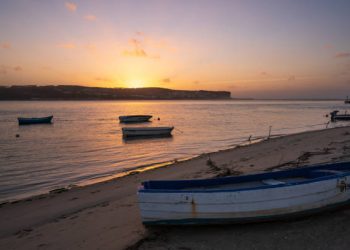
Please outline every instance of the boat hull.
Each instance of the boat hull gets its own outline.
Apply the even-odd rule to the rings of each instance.
[[[122,128],[123,136],[126,137],[144,137],[163,136],[170,136],[173,129],[173,127],[143,127],[145,128],[139,127],[136,127],[132,128]]]
[[[338,115],[334,117],[333,116],[333,120],[350,120],[350,115]]]
[[[119,116],[119,121],[122,123],[134,123],[147,122],[153,117],[150,115],[134,115],[130,116]]]
[[[338,120],[350,120],[350,114],[338,114],[339,111],[335,110],[337,111],[334,111],[330,113],[331,117],[331,121],[334,122]]]
[[[19,117],[18,120],[19,125],[24,125],[41,124],[48,124],[52,122],[53,116],[47,116],[49,117],[33,118],[25,118]]]
[[[339,207],[350,203],[350,189],[347,189],[350,183],[350,171],[344,174],[336,175],[331,178],[329,176],[298,184],[285,184],[267,186],[249,189],[237,190],[205,190],[207,189],[193,191],[179,190],[154,190],[140,189],[138,193],[141,215],[143,223],[148,225],[185,224],[212,224],[256,222],[261,221],[293,218],[297,216],[307,215]]]

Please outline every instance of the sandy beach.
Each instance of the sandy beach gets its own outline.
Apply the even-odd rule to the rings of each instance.
[[[350,127],[336,128],[302,133],[266,140],[253,144],[203,155],[181,162],[177,162],[168,166],[140,173],[136,171],[124,177],[83,187],[78,187],[68,190],[64,189],[19,201],[0,205],[0,249],[162,249],[331,249],[347,249],[350,242],[349,236],[350,209],[344,209],[295,221],[226,226],[145,228],[141,223],[136,196],[137,189],[142,181],[152,179],[178,179],[207,178],[297,167],[309,164],[350,160]],[[207,164],[210,157],[212,164]]]

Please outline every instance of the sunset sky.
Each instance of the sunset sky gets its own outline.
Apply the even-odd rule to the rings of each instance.
[[[226,90],[231,91],[233,97],[278,98],[343,98],[350,93],[350,0],[197,0],[77,0],[73,1],[55,0],[0,0],[0,85],[10,85],[35,84],[39,85],[62,84],[108,87],[163,87],[177,89],[189,89]]]

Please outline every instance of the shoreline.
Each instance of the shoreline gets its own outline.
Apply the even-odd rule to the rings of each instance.
[[[16,202],[3,204],[0,207],[0,219],[2,223],[0,227],[0,248],[7,249],[35,249],[41,247],[48,249],[78,248],[91,249],[122,249],[139,244],[136,249],[145,247],[150,244],[147,240],[139,245],[140,241],[154,232],[142,226],[138,210],[136,193],[138,187],[142,181],[150,179],[177,179],[208,178],[236,174],[243,174],[262,171],[269,171],[306,165],[340,160],[345,161],[350,161],[350,126],[303,132],[274,138],[250,144],[203,154],[187,160],[175,162],[171,164],[142,172],[132,171],[125,176],[85,186],[74,187],[68,190],[62,190],[21,200]],[[216,167],[209,166],[207,162],[209,157]],[[157,239],[152,244],[163,243]],[[172,234],[166,236],[171,238]]]
[[[232,150],[238,147],[248,146],[266,140],[268,140],[268,136],[258,136],[250,140],[243,141],[237,144],[232,144],[223,149],[218,150],[199,154],[189,157],[185,157],[177,159],[170,160],[162,162],[157,162],[149,164],[132,167],[130,169],[118,173],[103,177],[99,177],[94,179],[83,181],[79,184],[70,184],[66,186],[60,187],[46,191],[42,192],[39,191],[32,195],[23,196],[22,198],[16,198],[0,201],[0,207],[6,204],[14,204],[19,202],[41,198],[52,193],[59,193],[68,191],[75,188],[82,188],[88,186],[111,181],[117,180],[126,176],[130,175],[137,174],[147,171],[154,170],[159,168],[166,167],[170,166],[174,164],[196,159],[197,158],[202,156],[206,156],[210,154],[216,153],[227,150]],[[274,134],[270,135],[270,139],[284,137],[282,136],[294,135],[292,134]],[[312,132],[310,131],[303,131],[306,132]],[[317,131],[316,129],[312,131]]]

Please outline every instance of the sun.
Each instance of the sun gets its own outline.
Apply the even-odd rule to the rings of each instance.
[[[133,88],[141,88],[145,87],[145,85],[144,81],[137,79],[139,80],[133,80],[129,81],[126,85],[128,86],[126,87]]]

